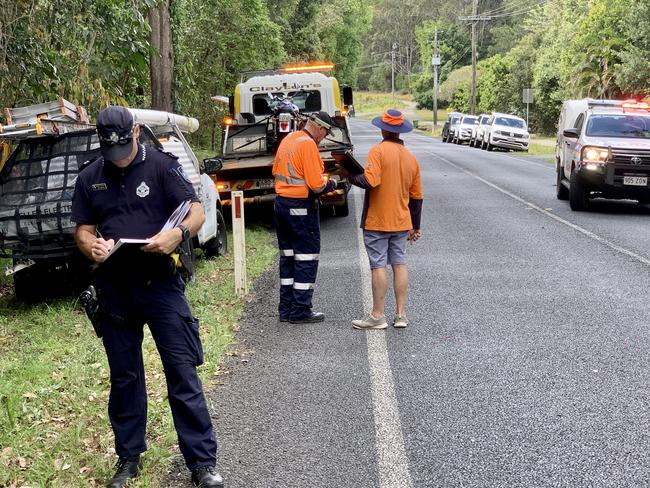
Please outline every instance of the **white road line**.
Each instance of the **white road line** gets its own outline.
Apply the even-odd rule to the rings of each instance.
[[[571,228],[600,243],[645,265],[650,266],[650,259],[635,253],[620,246],[580,226],[562,218],[524,199],[519,196],[504,189],[495,184],[488,181],[470,171],[465,169],[443,157],[429,151],[428,154],[448,164],[506,195],[515,200],[520,202],[541,213]]]
[[[399,414],[393,381],[393,377],[389,361],[384,331],[369,331],[365,332],[367,340],[370,376],[378,462],[379,488],[412,488],[412,483],[408,467],[408,461],[405,450]],[[372,310],[371,277],[361,229],[358,230],[358,243],[363,302],[364,310]],[[360,224],[363,202],[363,198],[360,192],[354,188],[353,193],[355,198],[356,220]]]

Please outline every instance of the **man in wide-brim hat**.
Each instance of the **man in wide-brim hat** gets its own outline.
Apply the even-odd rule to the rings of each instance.
[[[371,270],[373,297],[373,310],[362,319],[351,321],[355,329],[385,329],[388,325],[384,311],[384,304],[388,286],[386,267],[391,264],[393,271],[393,284],[396,301],[394,327],[403,328],[407,326],[406,309],[408,278],[406,263],[406,241],[415,242],[420,238],[420,225],[423,196],[419,164],[416,158],[404,145],[404,141],[399,138],[399,134],[410,132],[414,128],[399,110],[389,109],[383,115],[372,120],[372,124],[381,129],[383,141],[370,148],[364,174],[348,177],[351,183],[366,190],[361,225]]]

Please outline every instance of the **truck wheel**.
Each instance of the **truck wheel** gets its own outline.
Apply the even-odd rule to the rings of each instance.
[[[347,217],[349,214],[349,206],[347,196],[346,194],[345,200],[343,205],[333,207],[334,211],[336,217]]]
[[[569,197],[569,191],[563,183],[564,180],[563,175],[563,168],[556,165],[556,195],[557,199],[562,200],[567,200]]]
[[[589,193],[575,171],[574,169],[571,173],[570,180],[569,201],[571,210],[576,211],[582,211],[587,209],[589,202]]]
[[[212,239],[204,244],[204,251],[207,257],[222,256],[226,254],[227,250],[227,232],[225,222],[225,220],[221,211],[217,209],[217,235]]]

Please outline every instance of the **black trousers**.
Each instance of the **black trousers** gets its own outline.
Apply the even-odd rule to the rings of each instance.
[[[103,341],[110,368],[111,388],[108,409],[109,417],[115,436],[115,448],[119,457],[129,457],[146,451],[145,435],[147,416],[147,399],[142,351],[143,327],[147,322],[161,357],[166,378],[169,401],[181,451],[189,469],[215,465],[217,444],[201,383],[195,368],[203,362],[203,353],[199,335],[199,321],[192,316],[184,291],[184,285],[179,274],[147,283],[136,284],[118,283],[97,279],[101,307],[113,314],[112,319],[105,319]]]
[[[308,317],[311,313],[313,290],[317,275],[320,249],[320,227],[319,212],[317,202],[309,199],[298,199],[286,198],[277,196],[275,202],[276,231],[280,256],[279,265],[280,271],[280,301],[278,309],[281,319],[298,320]]]

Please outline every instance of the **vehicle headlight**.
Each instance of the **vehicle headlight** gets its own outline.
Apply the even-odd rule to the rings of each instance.
[[[602,163],[607,161],[609,154],[608,149],[596,147],[586,146],[582,150],[582,161],[589,163]]]

